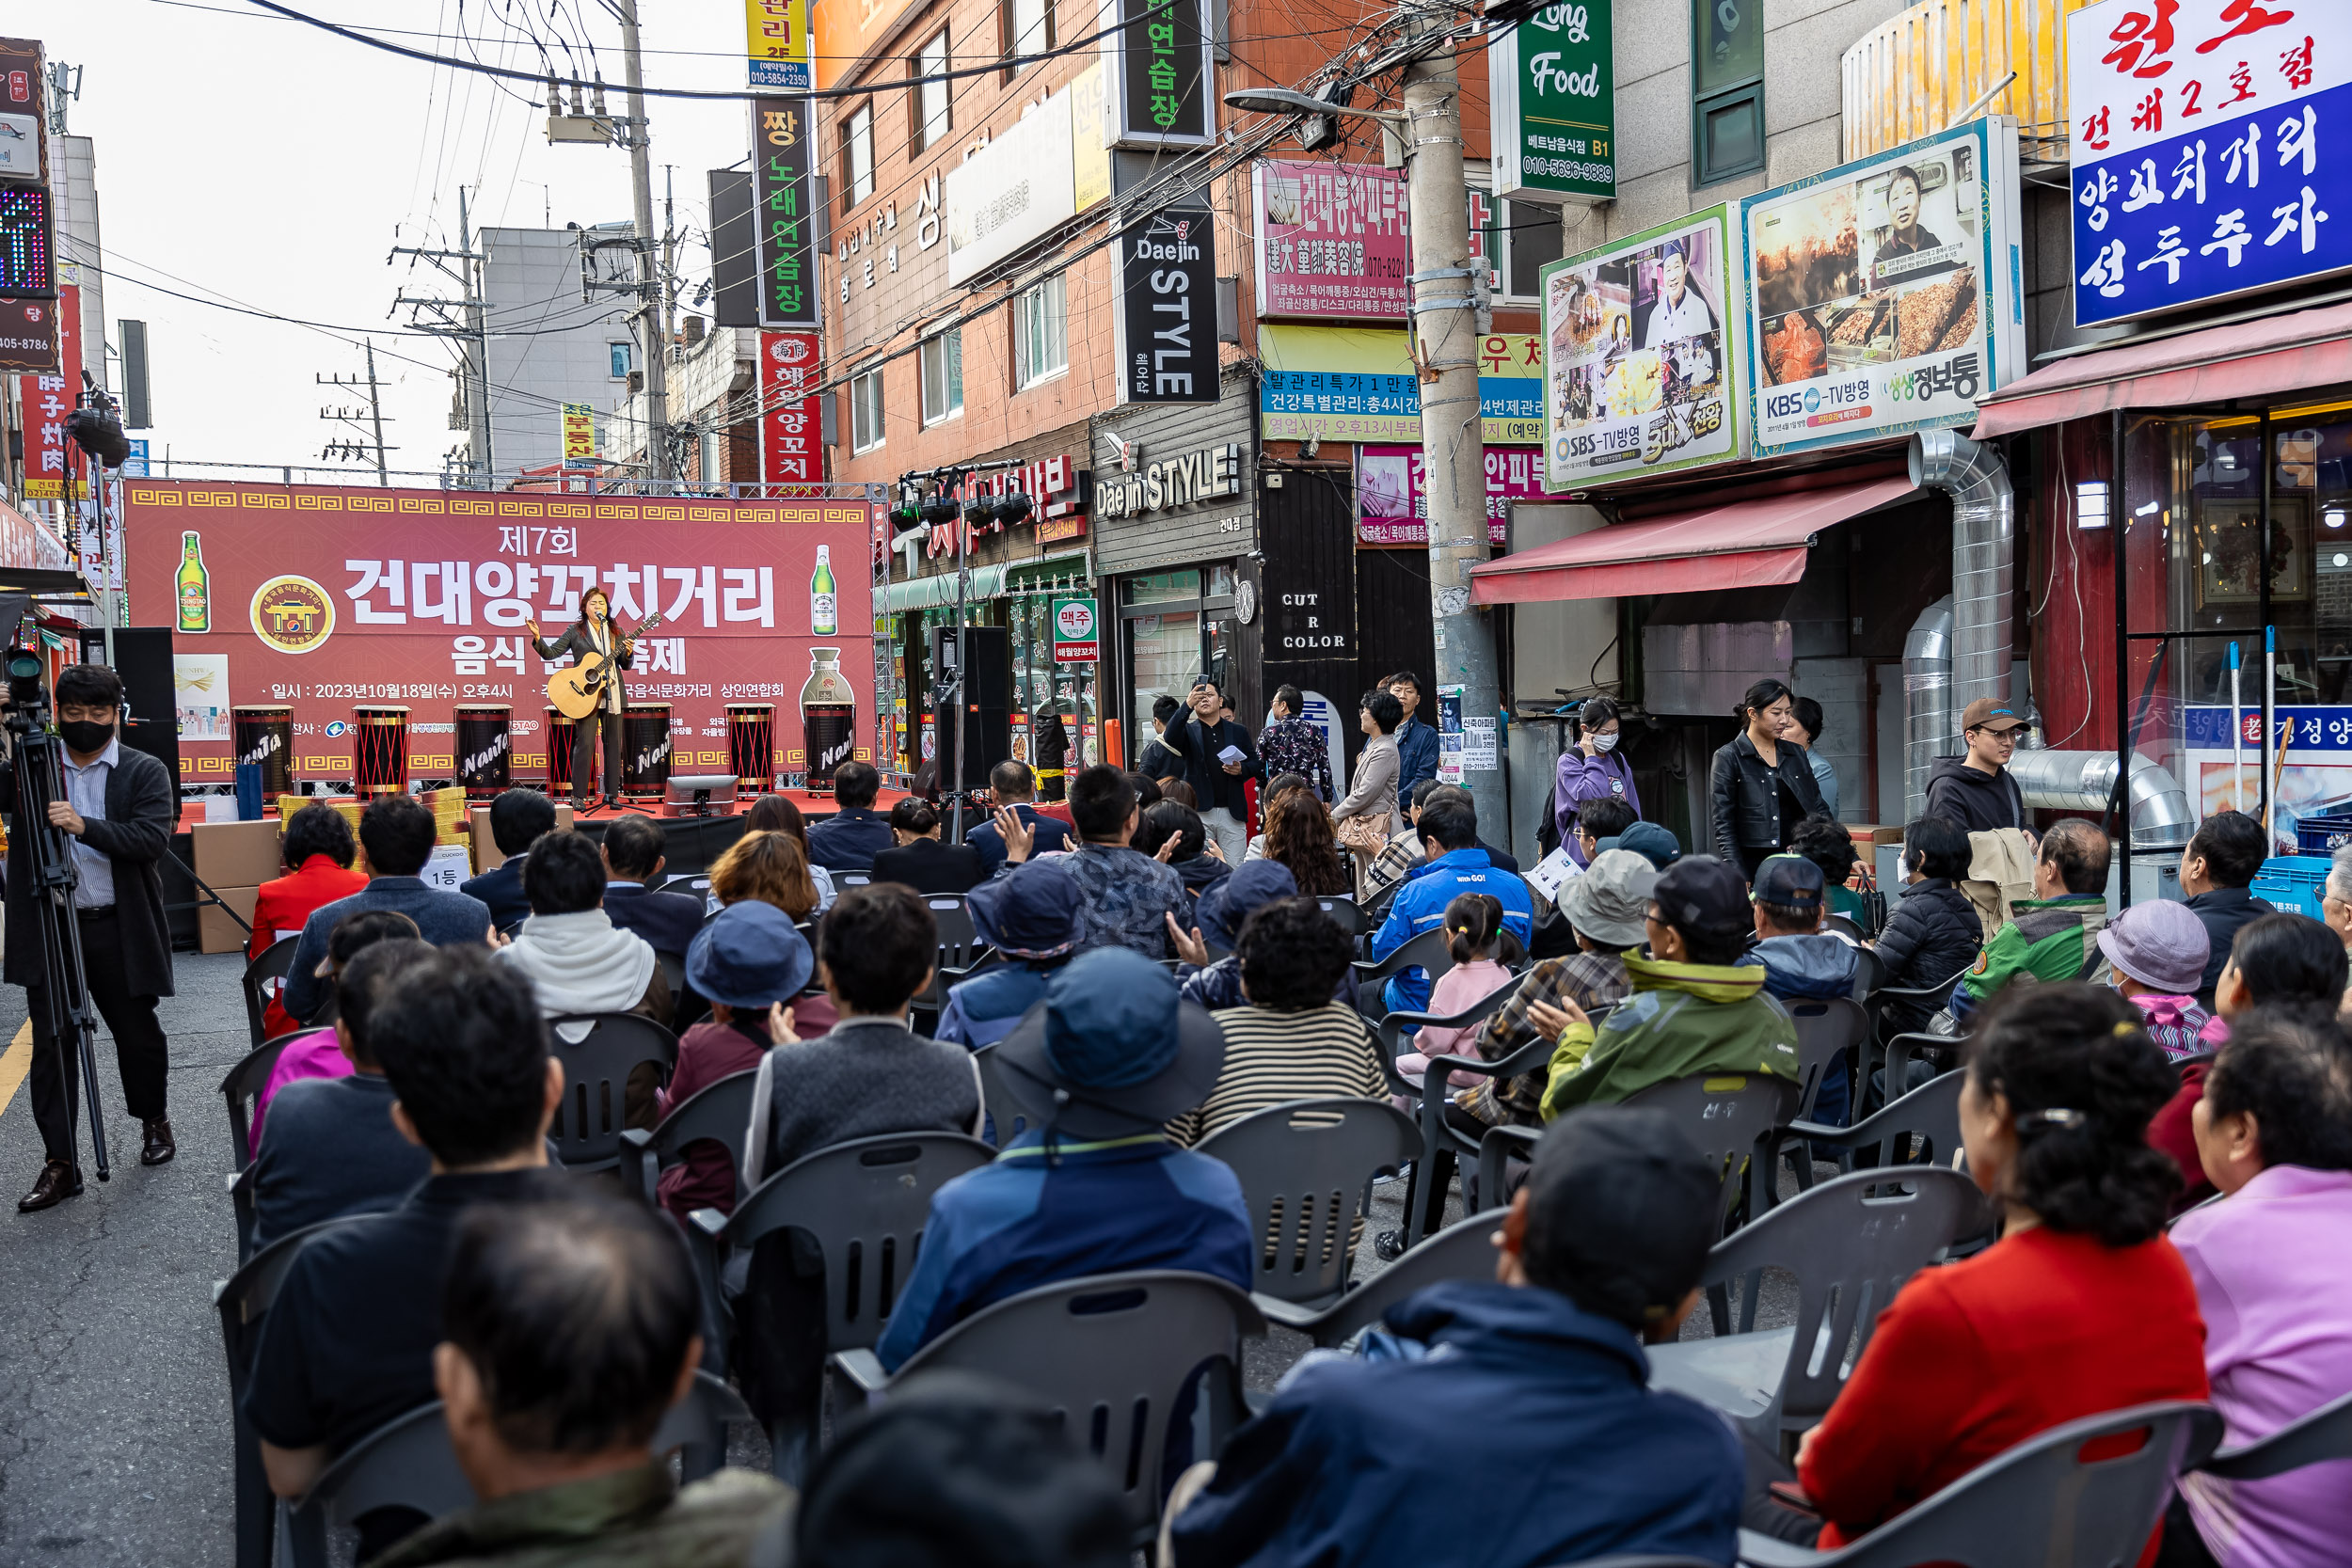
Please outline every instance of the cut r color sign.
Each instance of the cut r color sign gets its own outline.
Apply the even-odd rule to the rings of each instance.
[[[1091,597],[1056,598],[1052,603],[1053,627],[1053,659],[1057,662],[1098,662],[1100,657],[1098,635],[1097,601]]]

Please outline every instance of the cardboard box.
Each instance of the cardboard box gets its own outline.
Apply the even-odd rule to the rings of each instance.
[[[246,951],[249,940],[249,931],[216,905],[206,903],[199,908],[199,952],[206,954]],[[213,887],[221,899],[234,910],[239,916],[249,924],[256,902],[258,886],[224,886],[214,882]]]
[[[246,822],[198,822],[190,825],[195,874],[216,890],[233,887],[252,888],[280,875],[280,822],[262,819]]]
[[[469,835],[471,843],[474,874],[479,875],[493,869],[507,857],[499,849],[489,825],[489,806],[477,805],[470,808]],[[558,803],[557,808],[557,830],[569,830],[573,825],[573,811],[569,803]]]

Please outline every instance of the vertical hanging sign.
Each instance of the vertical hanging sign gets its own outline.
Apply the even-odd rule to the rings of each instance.
[[[810,331],[762,331],[758,369],[760,477],[768,486],[813,483],[822,481],[820,409],[816,392],[819,356],[817,333]],[[773,499],[778,492],[766,492]]]
[[[1150,404],[1213,404],[1219,401],[1218,345],[1216,318],[1214,214],[1206,206],[1163,210],[1119,237],[1120,305],[1117,317],[1120,402]]]
[[[1496,196],[1562,205],[1613,200],[1615,196],[1613,59],[1610,0],[1581,0],[1544,7],[1501,35],[1488,48],[1494,187]]]
[[[754,88],[806,93],[812,87],[808,0],[744,0],[747,34],[748,85]]]
[[[1206,25],[1205,0],[1114,0],[1119,25],[1104,39],[1104,56],[1111,70],[1109,145],[1141,149],[1205,146],[1216,140],[1214,40]]]
[[[759,318],[762,327],[816,327],[818,324],[811,242],[816,225],[811,194],[814,122],[806,99],[760,98],[753,102],[753,158],[760,283]]]

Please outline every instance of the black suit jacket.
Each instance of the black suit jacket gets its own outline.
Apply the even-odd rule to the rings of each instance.
[[[526,856],[519,854],[508,858],[488,871],[461,882],[459,892],[481,901],[489,909],[493,924],[502,930],[528,916],[531,911],[521,877]]]
[[[125,980],[133,994],[165,996],[174,994],[169,936],[158,865],[167,848],[177,816],[175,782],[163,763],[124,744],[107,778],[105,819],[87,819],[83,842],[111,858]],[[33,830],[16,795],[16,775],[12,765],[0,772],[0,796],[13,809],[17,846],[11,855],[12,870],[6,886],[6,949],[0,977],[14,985],[38,985],[45,976],[44,948],[23,836]]]
[[[706,917],[702,900],[687,895],[647,890],[641,886],[614,884],[607,887],[603,906],[614,927],[635,932],[659,952],[668,952],[683,957]]]
[[[926,838],[875,854],[870,874],[876,882],[890,881],[908,886],[919,894],[962,894],[989,879],[990,871],[979,850],[967,846],[949,846]]]
[[[1033,835],[1032,855],[1076,847],[1075,830],[1064,821],[1040,813],[1034,806],[1024,803],[1012,808]],[[1003,837],[993,821],[984,821],[965,833],[965,843],[982,856],[989,877],[1005,863],[1006,851]]]

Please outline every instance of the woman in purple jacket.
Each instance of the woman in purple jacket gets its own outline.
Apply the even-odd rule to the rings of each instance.
[[[1618,706],[1608,697],[1593,697],[1582,705],[1578,714],[1579,737],[1559,758],[1553,804],[1554,820],[1563,842],[1580,867],[1585,863],[1575,837],[1575,816],[1578,806],[1586,800],[1612,797],[1621,799],[1640,818],[1643,811],[1629,765],[1617,751],[1622,728]]]

